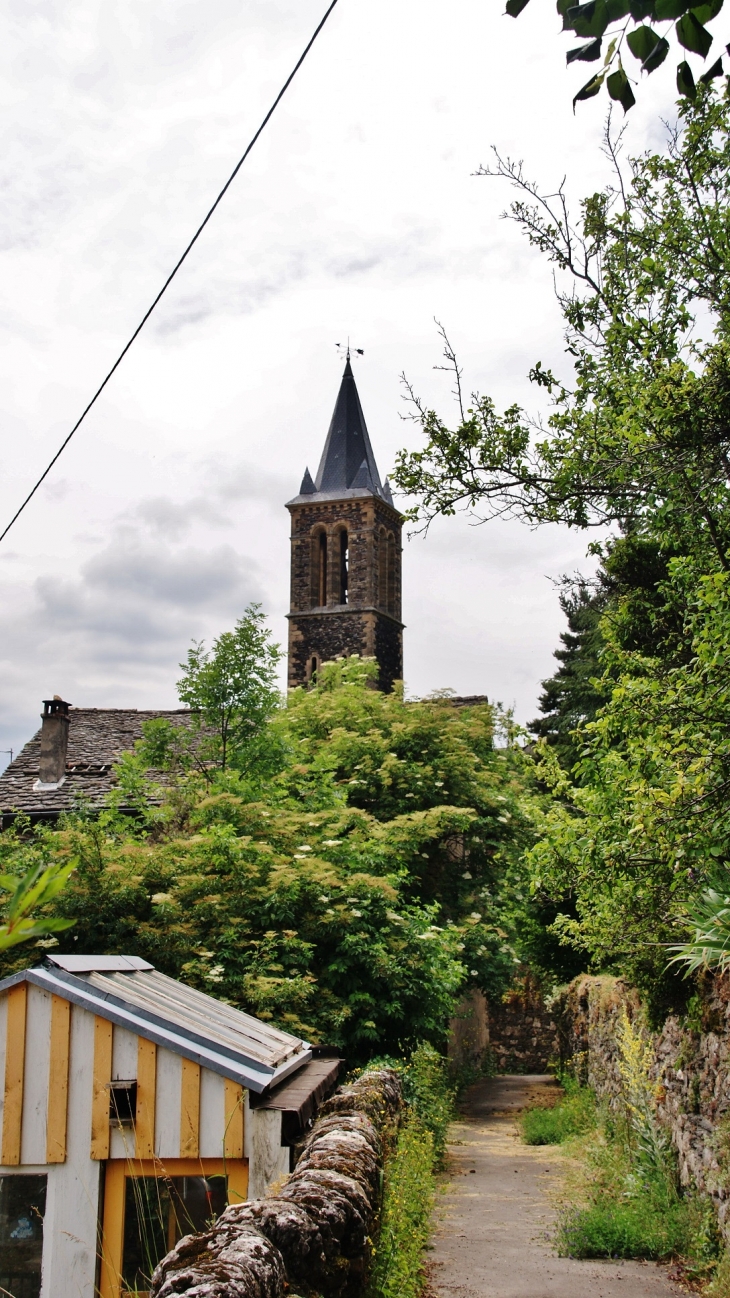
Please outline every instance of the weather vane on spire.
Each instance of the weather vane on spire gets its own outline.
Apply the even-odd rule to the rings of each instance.
[[[346,346],[339,343],[336,344],[336,348],[339,356],[346,355],[346,359],[349,361],[351,357],[350,341],[348,336],[348,338]],[[360,356],[364,355],[364,349],[354,348],[354,352]]]

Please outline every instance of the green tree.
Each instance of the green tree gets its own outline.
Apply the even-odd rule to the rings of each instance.
[[[516,895],[518,845],[531,841],[528,762],[518,748],[493,744],[499,716],[486,704],[461,709],[445,698],[405,703],[401,694],[384,695],[370,686],[374,664],[353,659],[323,665],[315,689],[292,691],[262,730],[283,756],[277,768],[199,770],[172,765],[162,804],[145,809],[139,790],[146,743],[120,769],[135,787],[138,814],[132,819],[111,806],[100,814],[76,813],[57,828],[42,827],[22,847],[26,858],[79,862],[71,881],[52,907],[53,915],[74,922],[73,949],[141,954],[165,971],[311,1039],[337,1045],[354,1061],[428,1039],[442,1045],[455,998],[465,986],[480,986],[491,996],[502,995],[519,958],[509,917]],[[19,957],[5,957],[5,971],[19,967]]]
[[[674,41],[682,57],[676,69],[676,84],[679,95],[693,101],[700,87],[723,75],[722,51],[696,81],[686,54],[706,62],[715,40],[707,25],[721,12],[723,0],[712,0],[700,6],[693,5],[691,0],[590,0],[586,3],[571,4],[571,0],[557,0],[556,7],[565,31],[572,33],[578,40],[566,54],[566,63],[601,63],[599,67],[575,94],[573,104],[595,97],[604,85],[611,99],[620,103],[626,112],[635,104],[633,88],[641,74],[650,74],[662,66]],[[506,14],[518,18],[530,0],[506,0]]]
[[[681,980],[665,973],[668,950],[694,929],[696,950],[708,921],[696,898],[722,872],[729,855],[730,769],[725,741],[728,697],[730,495],[727,266],[730,162],[727,97],[704,89],[663,154],[634,159],[612,188],[585,201],[577,223],[525,181],[520,168],[498,161],[496,172],[510,177],[522,193],[512,212],[534,245],[577,280],[577,289],[561,296],[573,379],[560,381],[536,364],[531,375],[554,402],[545,426],[514,406],[500,417],[486,398],[475,397],[454,431],[433,411],[416,408],[428,441],[424,450],[400,456],[399,485],[421,497],[411,513],[425,527],[434,515],[466,507],[489,517],[509,512],[531,523],[558,521],[582,528],[613,525],[617,534],[598,547],[601,606],[593,630],[573,642],[549,693],[553,739],[564,720],[569,748],[540,745],[538,773],[553,799],[535,811],[536,844],[527,853],[534,897],[545,902],[549,933],[575,948],[592,968],[621,971],[645,991],[656,1014],[686,996]],[[582,694],[586,683],[597,693],[592,714]],[[524,933],[525,950],[540,935]]]
[[[554,746],[564,766],[571,768],[578,759],[579,753],[575,732],[580,725],[593,718],[604,700],[604,694],[595,683],[603,674],[601,655],[604,644],[600,629],[600,619],[606,603],[605,591],[591,589],[586,582],[565,582],[559,597],[561,606],[568,623],[568,630],[560,635],[562,646],[553,653],[560,665],[554,675],[542,682],[543,691],[539,703],[542,716],[531,723],[530,730]]]
[[[411,393],[426,442],[424,449],[399,454],[394,478],[401,490],[418,498],[409,517],[425,528],[434,516],[468,509],[483,518],[511,515],[533,524],[559,522],[580,528],[611,526],[666,542],[672,552],[702,554],[704,566],[729,568],[727,494],[730,469],[728,330],[730,270],[728,100],[705,90],[694,107],[684,110],[681,130],[670,135],[666,152],[632,159],[623,171],[613,144],[616,173],[614,184],[584,200],[578,220],[569,214],[562,189],[555,200],[540,194],[516,164],[498,159],[493,175],[508,178],[521,193],[510,212],[530,241],[575,282],[560,294],[571,374],[560,380],[536,362],[530,377],[553,401],[547,425],[513,405],[499,415],[491,399],[475,393],[468,407],[460,395],[457,427],[453,428]],[[697,335],[698,314],[716,335],[706,344]],[[453,352],[446,340],[447,362],[454,367],[461,393],[461,375]]]
[[[213,643],[212,650],[207,651],[202,641],[189,649],[178,686],[179,699],[195,712],[197,721],[196,741],[199,758],[224,770],[229,766],[244,768],[251,763],[267,722],[279,704],[280,695],[275,672],[282,655],[279,646],[272,644],[259,604],[250,604],[232,632],[224,632]],[[166,738],[158,726],[158,738]],[[173,737],[168,729],[168,740]]]

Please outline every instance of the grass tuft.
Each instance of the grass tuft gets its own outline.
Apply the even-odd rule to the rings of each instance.
[[[580,1087],[573,1079],[567,1078],[563,1081],[564,1097],[552,1108],[537,1107],[526,1110],[521,1119],[523,1141],[531,1145],[542,1145],[561,1144],[569,1138],[586,1133],[596,1127],[597,1119],[595,1100],[592,1090]]]
[[[578,1258],[664,1259],[687,1255],[692,1249],[692,1225],[688,1202],[679,1200],[670,1205],[650,1193],[634,1200],[593,1203],[583,1208],[575,1208],[565,1212],[560,1222],[557,1239],[558,1252],[562,1256]]]

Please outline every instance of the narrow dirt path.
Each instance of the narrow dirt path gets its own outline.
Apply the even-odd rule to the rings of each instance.
[[[460,1121],[454,1124],[449,1147],[449,1181],[445,1194],[438,1198],[429,1269],[433,1298],[674,1298],[683,1292],[667,1278],[667,1269],[652,1263],[609,1261],[582,1261],[557,1257],[549,1242],[555,1214],[548,1193],[561,1182],[561,1155],[557,1147],[527,1147],[520,1140],[515,1127],[516,1114],[555,1084],[552,1078],[512,1076],[481,1081],[467,1092]]]

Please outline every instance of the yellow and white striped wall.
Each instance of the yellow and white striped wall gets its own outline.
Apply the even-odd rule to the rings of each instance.
[[[230,1201],[260,1196],[271,1182],[288,1170],[289,1151],[281,1146],[281,1113],[269,1110],[249,1110],[248,1094],[240,1085],[31,983],[20,982],[0,994],[0,1174],[45,1173],[48,1177],[44,1230],[42,1298],[96,1298],[100,1283],[102,1298],[119,1298],[118,1270],[120,1257],[125,1175],[199,1175],[227,1171]],[[137,1081],[136,1122],[122,1126],[109,1120],[110,1081]],[[101,1187],[106,1186],[104,1220],[100,1221]]]

